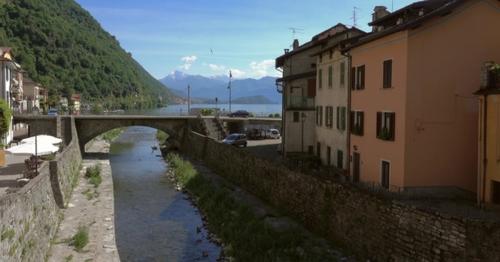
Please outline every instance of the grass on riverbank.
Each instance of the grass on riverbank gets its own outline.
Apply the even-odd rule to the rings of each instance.
[[[163,145],[166,141],[168,138],[168,134],[163,131],[159,130],[157,130],[157,132],[156,137],[159,143],[159,145]]]
[[[90,184],[94,185],[95,189],[96,188],[101,184],[102,180],[101,173],[101,169],[100,165],[95,165],[91,167],[88,167],[86,170],[85,176],[88,180]]]
[[[109,143],[113,142],[116,139],[122,134],[125,129],[126,128],[118,128],[110,130],[105,133],[101,135],[102,139],[103,139]]]
[[[77,233],[73,236],[71,240],[70,245],[74,247],[77,252],[81,252],[86,245],[88,244],[89,240],[88,228],[83,226],[80,226],[78,229]]]
[[[167,160],[179,183],[193,195],[197,205],[205,215],[208,221],[208,229],[222,239],[225,246],[224,250],[226,256],[234,258],[238,261],[334,261],[338,259],[330,250],[326,250],[299,231],[291,228],[277,231],[255,215],[250,207],[240,201],[235,200],[226,189],[218,187],[198,173],[191,163],[182,159],[179,155],[171,153],[167,155]]]

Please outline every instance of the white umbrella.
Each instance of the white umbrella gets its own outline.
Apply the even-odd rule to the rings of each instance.
[[[36,136],[36,141],[37,139],[38,143],[58,144],[62,142],[62,139],[53,136],[47,135],[40,135]],[[35,136],[21,140],[22,145],[24,143],[35,143]]]
[[[35,153],[35,143],[26,143],[6,149],[5,151],[12,154],[21,155],[36,155],[41,156],[53,154],[59,150],[59,147],[55,146],[52,144],[46,142],[42,142],[38,141],[36,151]]]

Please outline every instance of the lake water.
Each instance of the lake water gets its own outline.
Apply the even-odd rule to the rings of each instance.
[[[185,194],[178,192],[165,175],[167,167],[158,150],[153,151],[152,146],[158,147],[155,129],[144,127],[130,127],[111,145],[110,160],[114,185],[115,207],[115,224],[117,248],[122,261],[216,261],[220,254],[220,247],[208,240],[208,234],[203,227],[202,219],[197,209],[191,203]]]
[[[282,104],[232,104],[231,109],[233,112],[239,110],[245,110],[252,113],[257,116],[267,116],[270,114],[282,114]],[[187,115],[188,109],[188,105],[172,105],[163,108],[155,109],[146,112],[142,111],[130,111],[126,114],[143,114],[145,113],[149,115],[167,115],[174,116],[183,115]],[[192,109],[197,108],[216,108],[215,104],[192,104],[191,107]],[[219,110],[229,112],[229,104],[218,104],[217,107]]]

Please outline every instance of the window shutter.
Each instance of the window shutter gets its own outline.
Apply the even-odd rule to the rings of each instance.
[[[330,110],[330,127],[333,127],[333,108],[331,105]]]
[[[354,90],[356,89],[356,68],[354,67],[351,68],[351,73],[350,77],[351,81],[351,89]]]
[[[364,112],[359,112],[360,116],[360,135],[364,135]]]
[[[365,67],[364,65],[360,67],[360,82],[359,89],[364,89],[365,87]]]
[[[391,88],[392,86],[392,60],[388,60],[383,62],[383,88]]]
[[[343,85],[344,85],[345,81],[345,62],[342,62],[340,65],[340,84]]]
[[[328,86],[331,87],[332,87],[333,83],[333,67],[331,66],[329,66],[328,71]]]
[[[346,107],[342,107],[341,110],[341,130],[345,130],[346,128]]]
[[[354,133],[353,130],[354,132],[355,117],[355,113],[356,112],[352,111],[350,113],[350,132],[353,133]]]
[[[391,140],[395,141],[395,113],[391,113],[390,116],[391,116],[391,120],[390,131]]]
[[[379,137],[380,135],[382,123],[382,112],[377,112],[377,116],[376,129],[376,136]]]

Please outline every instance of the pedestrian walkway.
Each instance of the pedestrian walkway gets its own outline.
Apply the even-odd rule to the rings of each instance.
[[[4,194],[8,193],[9,189],[17,187],[17,179],[22,178],[25,167],[24,160],[30,157],[28,156],[21,156],[9,154],[6,154],[6,166],[1,168],[0,169],[0,196]]]

